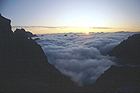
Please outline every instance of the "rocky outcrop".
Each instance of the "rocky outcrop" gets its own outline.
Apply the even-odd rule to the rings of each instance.
[[[129,64],[138,65],[139,64],[140,66],[140,34],[135,34],[133,35],[129,37],[127,37],[129,38],[125,40],[115,47],[110,53],[111,56],[114,56],[118,58],[121,62],[119,63],[125,64]]]
[[[116,66],[112,66],[111,68],[104,72],[105,73],[101,75],[97,80],[95,84],[94,89],[97,91],[95,92],[104,93],[139,93],[140,91],[140,68],[138,67],[130,67],[124,66],[120,67]]]
[[[119,65],[113,66],[106,71],[98,78],[93,89],[97,91],[95,92],[106,93],[140,93],[140,60],[140,34],[136,34],[129,37],[129,38],[123,41],[113,49],[110,53],[111,56],[114,56],[118,58]]]
[[[18,29],[14,32],[12,32],[10,23],[11,21],[10,20],[5,18],[0,15],[0,76],[0,92],[3,93],[66,93],[66,91],[71,90],[75,87],[74,83],[67,77],[63,75],[54,67],[48,63],[47,58],[44,53],[40,46],[34,41],[31,38],[31,34],[30,34],[23,29]]]
[[[10,26],[11,20],[5,18],[1,16],[1,13],[0,15],[0,35],[1,39],[3,36],[3,38],[5,37],[9,38],[13,33],[11,29],[11,24]]]
[[[31,37],[37,36],[28,31],[26,31],[23,29],[17,29],[14,31],[14,35],[19,38],[30,39],[31,39]]]

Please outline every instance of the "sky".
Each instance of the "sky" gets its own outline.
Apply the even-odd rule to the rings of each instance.
[[[115,29],[120,30],[135,31],[139,31],[140,29],[140,0],[0,0],[0,13],[4,16],[12,20],[12,25],[15,26],[40,26],[59,27],[63,27],[61,26],[70,27],[106,27]],[[97,30],[104,29],[102,28],[101,28]]]

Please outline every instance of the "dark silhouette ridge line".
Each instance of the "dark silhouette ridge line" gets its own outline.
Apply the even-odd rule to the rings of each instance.
[[[10,23],[11,21],[1,16],[0,17],[0,75],[1,73],[0,82],[0,92],[9,93],[31,93],[31,92],[35,93],[35,92],[39,93],[49,92],[54,93],[58,93],[58,91],[65,91],[69,89],[67,88],[72,88],[72,86],[74,87],[75,85],[69,78],[63,75],[53,66],[48,63],[47,58],[40,46],[35,41],[31,39],[32,35],[30,32],[27,32],[23,29],[17,29],[16,31],[12,32]]]

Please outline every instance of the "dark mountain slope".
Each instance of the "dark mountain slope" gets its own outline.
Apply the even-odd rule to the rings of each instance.
[[[44,53],[40,46],[34,41],[31,38],[31,33],[30,35],[23,29],[18,29],[14,32],[12,32],[10,23],[11,21],[10,20],[5,18],[0,15],[0,92],[5,93],[43,93],[48,91],[50,93],[56,93],[65,91],[72,90],[75,86],[71,80],[67,77],[63,75],[54,67],[48,63],[47,58]]]
[[[129,37],[129,38],[123,41],[118,45],[114,48],[113,49],[109,54],[118,58],[119,65],[117,66],[113,66],[106,71],[100,76],[96,82],[94,87],[97,92],[106,93],[140,93],[140,34],[136,34]]]
[[[94,89],[98,91],[96,92],[107,93],[140,93],[140,68],[138,67],[133,67],[121,66],[123,67],[112,66],[111,68],[104,72],[105,73],[101,75],[97,80],[95,84],[95,85]]]
[[[126,40],[125,40],[122,42],[111,51],[110,54],[112,56],[114,56],[120,59],[121,63],[128,64],[138,64],[136,65],[140,64],[140,34],[135,34],[131,36]]]

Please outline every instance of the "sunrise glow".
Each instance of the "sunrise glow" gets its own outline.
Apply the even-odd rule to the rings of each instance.
[[[15,0],[9,1],[9,2],[5,0],[0,11],[3,15],[11,19],[12,19],[12,26],[17,27],[15,26],[19,26],[29,30],[34,33],[38,34],[65,33],[71,33],[69,32],[78,33],[101,32],[107,32],[126,31],[132,31],[130,32],[140,31],[140,17],[139,19],[140,14],[139,9],[140,9],[138,0],[86,0],[36,0],[23,0],[19,1]],[[29,27],[25,28],[25,26]]]

